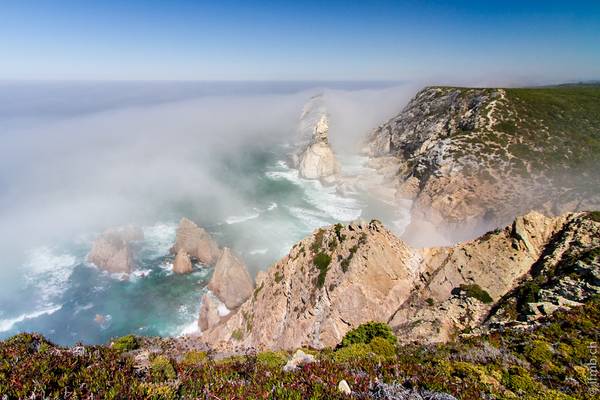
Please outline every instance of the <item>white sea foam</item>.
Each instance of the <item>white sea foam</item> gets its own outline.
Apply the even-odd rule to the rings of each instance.
[[[258,218],[261,215],[257,212],[252,212],[252,213],[242,216],[231,216],[226,219],[226,223],[229,224],[235,224]]]
[[[164,271],[162,272],[167,276],[172,275],[173,273],[173,263],[171,262],[164,262],[159,265],[159,268]]]
[[[183,326],[183,327],[177,336],[182,336],[198,334],[200,332],[197,319],[196,320],[192,322]]]
[[[308,230],[312,230],[317,228],[328,224],[327,216],[321,212],[305,208],[295,207],[286,207],[290,212],[291,214],[302,222]]]
[[[28,283],[36,288],[36,293],[40,293],[40,298],[36,299],[43,304],[51,304],[66,290],[68,281],[77,262],[76,256],[68,254],[57,254],[51,247],[43,246],[32,250],[29,254],[29,259],[25,266],[25,277]]]
[[[265,254],[268,252],[268,248],[264,248],[260,249],[254,249],[250,251],[249,252],[250,255]]]
[[[151,269],[140,269],[138,270],[134,270],[131,274],[131,275],[130,279],[134,280],[139,278],[143,278],[149,276],[152,271]]]
[[[273,202],[268,206],[267,210],[270,211],[271,211],[277,208],[278,206],[279,205],[275,202]]]
[[[336,193],[335,187],[331,186],[324,186],[317,180],[310,180],[302,179],[299,175],[299,171],[288,167],[284,162],[280,161],[277,165],[274,170],[266,172],[266,176],[275,180],[286,180],[296,185],[301,186],[304,190],[305,199],[316,208],[324,212],[326,219],[334,221],[350,221],[359,218],[362,213],[362,205],[356,198],[344,197]],[[315,227],[315,220],[310,216],[298,215],[311,229]],[[321,220],[319,222],[323,225],[330,222]],[[297,207],[292,213],[300,214]]]
[[[43,315],[50,315],[62,308],[62,305],[57,305],[53,306],[49,306],[43,309],[38,310],[28,313],[26,313],[14,318],[0,320],[0,332],[8,331],[13,328],[14,325],[24,321],[37,318]]]
[[[144,228],[144,243],[142,253],[150,258],[155,258],[163,256],[167,254],[175,240],[177,224],[172,223],[157,223],[157,224],[150,226]]]
[[[199,329],[197,316],[199,313],[199,307],[193,307],[190,305],[181,305],[178,309],[179,315],[184,315],[189,322],[183,324],[176,328],[176,336],[194,335],[199,333]]]

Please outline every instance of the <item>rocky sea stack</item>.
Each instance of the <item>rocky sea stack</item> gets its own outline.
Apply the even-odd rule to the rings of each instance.
[[[328,120],[326,115],[322,115],[314,127],[313,137],[310,143],[302,153],[299,158],[299,167],[300,175],[307,179],[319,179],[326,183],[332,183],[340,170],[339,164],[329,144],[328,135]]]
[[[139,228],[130,225],[121,227],[108,229],[97,238],[94,242],[91,250],[87,257],[88,262],[92,263],[99,268],[111,273],[119,273],[130,274],[135,268],[134,243],[144,239],[143,231]]]
[[[186,258],[190,258],[206,265],[214,264],[220,256],[221,252],[218,245],[210,235],[210,234],[190,220],[186,218],[182,218],[176,232],[176,241],[171,249],[171,253],[179,255],[180,262],[187,263]]]

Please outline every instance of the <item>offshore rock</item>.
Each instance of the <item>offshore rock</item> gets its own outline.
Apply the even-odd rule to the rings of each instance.
[[[143,231],[140,228],[132,226],[124,226],[122,227],[108,229],[95,240],[86,260],[99,268],[112,273],[123,273],[127,274],[131,273],[135,266],[133,243],[144,239]]]
[[[180,250],[185,251],[192,259],[196,259],[203,264],[213,264],[219,258],[220,252],[218,245],[210,235],[210,234],[190,220],[186,218],[182,218],[176,232],[176,241],[174,245],[171,249],[171,253],[178,254]]]
[[[192,263],[189,254],[183,249],[179,249],[176,255],[175,259],[173,263],[173,272],[180,274],[186,274],[192,272]]]
[[[307,179],[321,179],[327,182],[332,182],[332,177],[339,173],[340,168],[336,158],[328,142],[328,123],[326,115],[322,115],[315,126],[312,141],[299,157],[299,167],[300,175]]]

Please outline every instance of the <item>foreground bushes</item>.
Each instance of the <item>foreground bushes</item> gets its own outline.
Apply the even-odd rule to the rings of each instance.
[[[587,366],[592,358],[591,350],[600,335],[600,302],[596,299],[585,306],[568,312],[561,312],[551,321],[532,331],[509,331],[466,339],[444,345],[412,345],[396,347],[387,336],[385,327],[368,324],[348,335],[345,346],[335,351],[330,349],[316,352],[317,362],[304,365],[294,372],[283,372],[282,367],[289,354],[281,352],[271,352],[234,357],[217,361],[200,352],[185,353],[178,362],[161,354],[151,358],[148,368],[135,367],[132,354],[101,346],[79,347],[67,349],[54,346],[39,335],[21,334],[0,343],[0,398],[65,399],[198,399],[348,399],[336,389],[339,381],[345,378],[353,392],[353,398],[383,398],[381,393],[402,392],[404,387],[424,392],[448,393],[462,399],[597,399],[598,395]]]

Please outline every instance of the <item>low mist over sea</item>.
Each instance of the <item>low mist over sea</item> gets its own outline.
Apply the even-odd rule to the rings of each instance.
[[[97,83],[4,82],[0,86],[0,244],[1,250],[0,337],[8,337],[19,331],[39,331],[58,343],[103,343],[111,337],[134,332],[143,335],[176,335],[195,329],[201,297],[211,270],[196,264],[192,274],[180,276],[172,273],[169,250],[175,239],[175,230],[180,217],[188,217],[209,231],[222,246],[229,246],[246,262],[253,275],[288,253],[290,247],[318,227],[341,221],[377,217],[400,233],[408,222],[406,211],[362,192],[342,194],[318,181],[302,180],[289,161],[290,149],[298,139],[299,119],[304,105],[313,95],[322,94],[330,117],[330,141],[345,171],[363,171],[365,160],[360,154],[362,140],[377,124],[394,115],[415,91],[411,85],[396,83],[300,83],[270,82],[255,83],[141,82]],[[128,279],[103,272],[85,261],[94,238],[106,228],[132,223],[143,228],[145,239],[140,245],[138,268]]]

